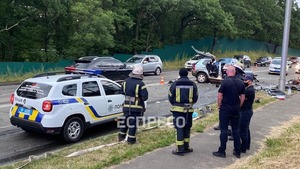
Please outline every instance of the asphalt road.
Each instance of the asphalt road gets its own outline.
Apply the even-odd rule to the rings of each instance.
[[[0,165],[16,160],[28,157],[30,155],[39,154],[51,150],[67,146],[59,137],[50,136],[31,133],[27,133],[22,130],[11,125],[9,121],[9,110],[10,106],[9,101],[10,95],[17,87],[18,85],[0,86],[0,161]],[[170,115],[170,105],[167,99],[167,95],[169,87],[168,82],[177,78],[178,78],[178,71],[170,71],[164,72],[159,76],[149,75],[145,75],[144,81],[147,86],[149,97],[147,109],[145,116],[163,117]],[[199,92],[199,99],[195,106],[197,108],[210,104],[216,101],[217,89],[218,89],[215,84],[206,83],[204,84],[197,84]],[[115,123],[109,123],[95,127],[87,131],[84,136],[83,140],[108,134],[117,131]],[[268,75],[266,67],[259,67],[257,68],[252,68],[258,79],[262,85],[276,85],[279,81],[279,75]],[[289,74],[286,78],[286,80],[295,79],[293,78],[299,77],[299,74],[295,74],[293,68],[289,70]],[[160,81],[163,76],[165,84],[161,86]],[[195,77],[189,75],[190,79],[196,81]]]

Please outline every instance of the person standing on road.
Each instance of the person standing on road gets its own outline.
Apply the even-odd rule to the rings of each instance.
[[[175,127],[177,136],[176,143],[177,149],[172,151],[173,154],[182,156],[186,153],[193,152],[193,149],[189,147],[190,139],[190,132],[192,125],[192,115],[194,111],[193,106],[198,100],[198,90],[196,84],[188,78],[188,71],[186,68],[182,68],[179,72],[180,78],[173,83],[169,88],[168,99],[172,106],[170,110],[174,116],[173,123]]]
[[[244,153],[245,153],[247,149],[248,151],[250,148],[251,139],[249,126],[250,124],[251,118],[253,114],[253,104],[255,97],[255,90],[253,84],[253,76],[251,75],[247,75],[243,78],[246,89],[245,90],[245,100],[242,106],[241,105],[240,120],[240,128],[241,148],[241,152]]]
[[[137,117],[141,116],[145,109],[145,102],[148,98],[148,92],[146,87],[143,81],[143,68],[140,66],[134,66],[132,71],[129,75],[129,78],[125,79],[125,80],[122,85],[122,89],[123,93],[125,96],[125,100],[123,106],[123,111],[124,115],[122,119],[120,124],[121,124],[119,133],[118,138],[119,136],[119,141],[123,141],[126,137],[126,135],[128,130],[128,136],[127,141],[130,145],[136,143]]]
[[[220,135],[220,146],[218,151],[211,153],[215,156],[225,158],[226,156],[225,149],[226,151],[226,146],[228,139],[227,133],[228,129],[229,123],[231,124],[232,132],[234,140],[234,149],[233,154],[238,158],[240,158],[240,141],[239,128],[240,112],[240,108],[244,101],[245,97],[245,87],[242,81],[235,76],[235,69],[233,66],[229,66],[226,71],[227,77],[221,83],[218,93],[217,103],[219,110]]]

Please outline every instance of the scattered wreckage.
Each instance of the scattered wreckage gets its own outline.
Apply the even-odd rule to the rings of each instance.
[[[286,93],[283,91],[279,90],[277,85],[266,85],[264,86],[258,83],[256,83],[255,82],[254,87],[256,91],[263,90],[265,90],[267,94],[278,99],[283,100],[285,99]],[[291,90],[295,90],[300,91],[300,78],[296,78],[298,79],[292,79],[287,82],[285,86],[285,88],[287,91],[288,96],[290,93],[291,95]]]

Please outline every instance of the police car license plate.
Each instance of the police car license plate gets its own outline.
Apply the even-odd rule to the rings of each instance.
[[[24,108],[25,107],[19,107],[19,113],[27,114],[28,115],[32,115],[32,110]]]

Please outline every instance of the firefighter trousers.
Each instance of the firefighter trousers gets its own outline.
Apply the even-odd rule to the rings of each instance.
[[[176,130],[176,143],[179,152],[184,151],[184,149],[188,149],[189,148],[190,136],[190,132],[192,125],[192,115],[193,113],[171,112],[173,113],[173,123]]]
[[[119,141],[124,140],[126,137],[127,131],[128,133],[128,137],[127,142],[130,143],[135,143],[136,141],[136,132],[138,123],[137,119],[141,114],[141,112],[124,112],[124,116],[121,119],[118,127],[120,128],[119,135]]]

